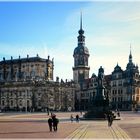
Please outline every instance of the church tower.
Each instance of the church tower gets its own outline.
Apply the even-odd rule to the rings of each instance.
[[[78,83],[80,83],[84,81],[84,80],[89,78],[89,73],[90,67],[88,65],[89,52],[87,47],[85,47],[85,41],[84,30],[82,28],[82,15],[81,13],[80,24],[80,30],[78,32],[79,34],[77,38],[78,40],[78,45],[74,50],[74,55],[73,53],[74,60],[73,75],[73,80]]]
[[[130,79],[131,82],[136,81],[137,81],[138,77],[139,79],[139,74],[138,65],[135,65],[132,60],[131,45],[130,47],[130,52],[129,57],[129,61],[126,67],[126,75],[128,79]]]

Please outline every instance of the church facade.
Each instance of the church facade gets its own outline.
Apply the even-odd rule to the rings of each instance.
[[[27,54],[27,58],[23,58],[13,59],[11,56],[11,60],[5,60],[5,57],[0,63],[0,109],[3,111],[35,111],[56,110],[61,110],[65,111],[70,110],[74,110],[74,101],[75,95],[74,97],[75,87],[72,81],[66,81],[64,82],[62,79],[61,82],[57,76],[57,78],[55,82],[53,79],[53,75],[54,65],[53,58],[51,61],[49,55],[47,60],[39,57],[38,55],[35,57],[30,57]]]
[[[46,80],[53,80],[53,68],[54,70],[53,58],[51,61],[49,55],[47,59],[40,58],[38,54],[37,55],[36,57],[29,57],[29,55],[27,55],[27,58],[20,58],[20,55],[18,59],[13,59],[12,55],[11,58],[11,60],[7,60],[4,58],[2,59],[4,60],[0,62],[0,81],[4,81],[8,82],[13,81],[21,81],[34,79],[41,80],[45,79]]]

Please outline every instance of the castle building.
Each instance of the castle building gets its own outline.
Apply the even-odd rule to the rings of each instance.
[[[105,75],[104,78],[103,82],[105,86],[105,94],[109,99],[110,103],[110,107],[113,109],[130,110],[140,107],[140,77],[138,67],[132,61],[132,55],[130,50],[129,61],[126,67],[126,70],[123,71],[119,65],[117,64],[116,68],[115,66],[113,73],[109,75]],[[75,109],[78,110],[87,110],[90,106],[91,103],[95,97],[97,93],[98,83],[98,78],[99,77],[94,74],[89,78],[89,73],[90,67],[89,69],[88,62],[89,52],[87,47],[85,47],[85,40],[84,31],[82,28],[82,17],[81,15],[80,27],[78,39],[78,48],[77,46],[74,50],[73,58],[74,57],[73,78],[74,81],[79,84],[80,89],[76,91],[75,100]]]

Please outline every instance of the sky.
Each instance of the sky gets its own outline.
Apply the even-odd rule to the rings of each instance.
[[[16,2],[0,2],[0,61],[2,61],[4,56],[6,59],[10,59],[12,55],[14,59],[19,57],[19,54],[23,58],[27,57],[27,53],[31,57],[38,55],[43,58],[47,58],[49,54],[51,59],[54,58],[54,81],[56,76],[57,76],[63,79],[73,79],[73,73],[72,68],[74,65],[73,51],[77,46],[77,41],[78,31],[80,27],[80,14],[82,10],[83,27],[85,34],[85,42],[86,46],[89,50],[90,55],[89,59],[90,73],[90,77],[94,72],[97,76],[99,67],[102,66],[105,71],[105,75],[113,73],[114,68],[118,63],[124,71],[127,64],[130,51],[130,43],[131,45],[131,50],[133,58],[133,62],[139,66],[140,66],[140,58],[139,54],[140,50],[140,1],[114,1],[116,2],[110,1],[68,1],[70,2],[63,1],[59,1],[29,2]]]

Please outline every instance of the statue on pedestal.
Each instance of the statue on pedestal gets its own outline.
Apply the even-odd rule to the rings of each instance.
[[[100,66],[98,73],[98,84],[96,90],[96,94],[92,101],[91,106],[90,106],[88,111],[85,115],[85,118],[105,118],[105,114],[107,114],[109,110],[109,101],[108,96],[105,92],[105,89],[103,81],[104,81],[104,69],[101,67]]]

